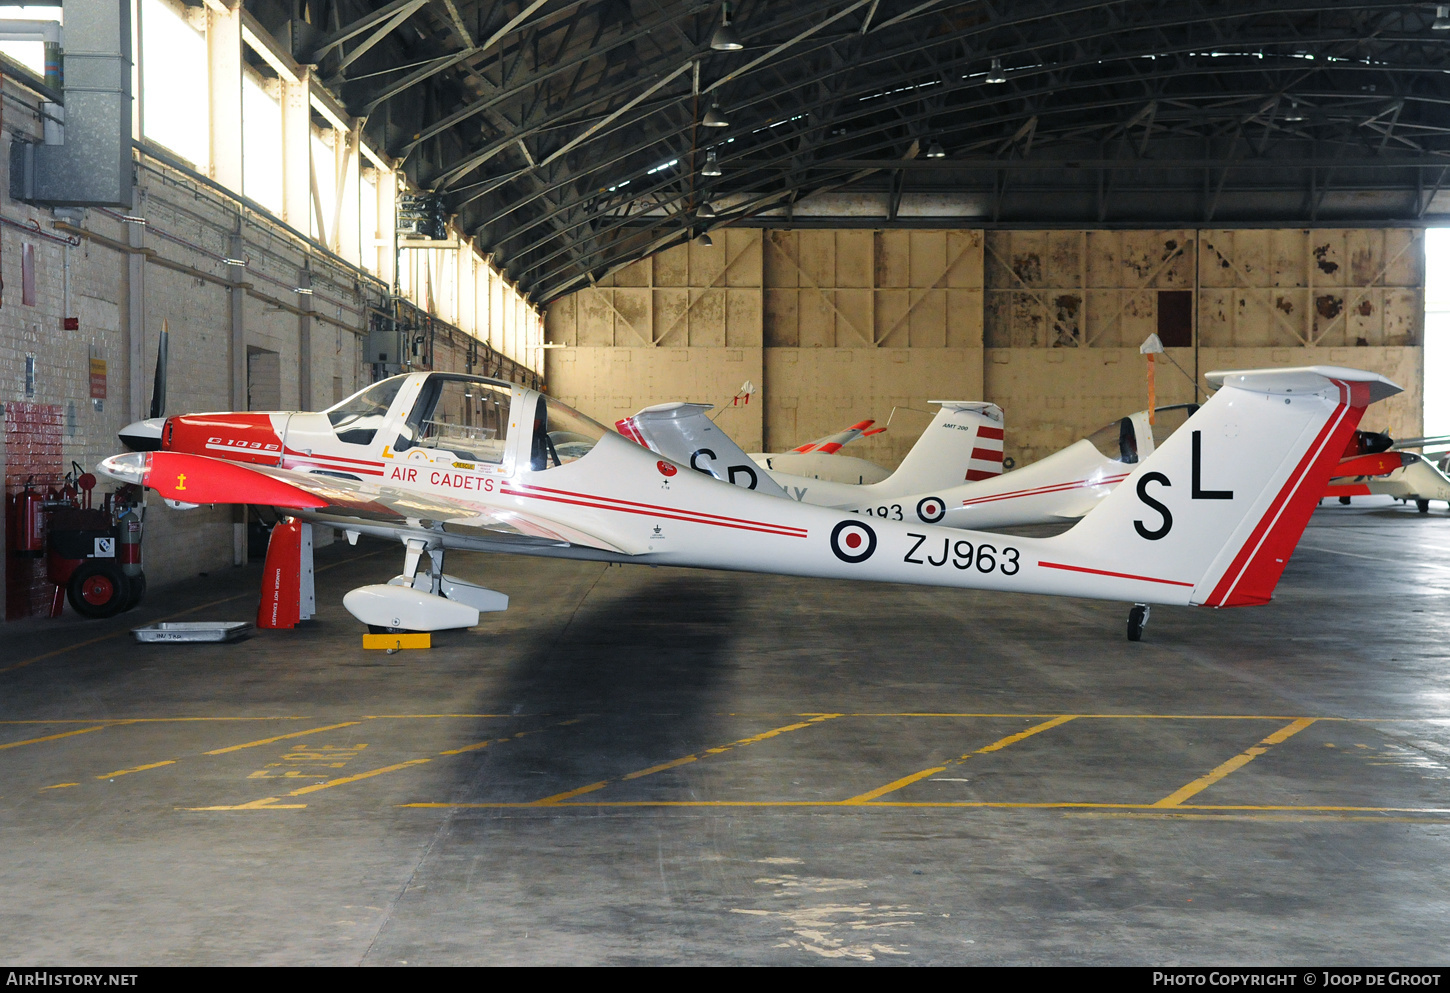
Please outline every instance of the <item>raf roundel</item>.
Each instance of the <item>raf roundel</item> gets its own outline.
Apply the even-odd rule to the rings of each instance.
[[[917,505],[916,510],[918,518],[925,523],[936,523],[941,520],[945,512],[945,502],[940,498],[933,496],[923,498]]]
[[[663,476],[668,477],[674,476],[678,471],[677,467],[670,463],[660,459],[657,463],[658,470]]]
[[[848,563],[860,563],[871,557],[877,547],[877,538],[874,530],[867,525],[857,521],[842,521],[836,525],[831,534],[830,541],[831,549],[837,558]]]

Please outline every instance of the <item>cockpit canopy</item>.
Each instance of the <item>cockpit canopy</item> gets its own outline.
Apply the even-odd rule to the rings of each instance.
[[[404,389],[417,374],[397,376],[378,382],[324,412],[339,439],[347,444],[372,445],[384,440],[397,453],[423,448],[448,453],[456,460],[499,465],[514,461],[538,472],[574,461],[586,455],[609,429],[556,400],[517,385],[476,376],[450,373],[425,373],[416,392]],[[379,436],[391,420],[390,439]]]
[[[1146,458],[1195,412],[1199,409],[1199,404],[1178,404],[1154,408],[1151,425],[1148,411],[1140,411],[1120,419],[1093,433],[1088,439],[1106,458],[1132,465]]]

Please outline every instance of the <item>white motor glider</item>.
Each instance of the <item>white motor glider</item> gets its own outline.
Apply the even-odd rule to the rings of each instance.
[[[938,524],[949,527],[988,529],[1028,524],[1069,522],[1083,517],[1198,408],[1191,404],[1157,408],[1151,422],[1148,411],[1136,412],[1039,461],[1003,475],[1003,413],[996,405],[978,402],[941,402],[943,407],[896,472],[872,487],[768,473],[772,486],[756,473],[748,457],[706,415],[707,405],[674,402],[647,408],[617,424],[622,434],[671,459],[734,484],[820,506],[826,506],[890,520]],[[937,462],[936,481],[931,482],[929,467]]]
[[[468,626],[502,597],[443,575],[443,553],[454,549],[1099,598],[1132,602],[1128,632],[1137,641],[1150,604],[1233,606],[1267,602],[1366,405],[1400,390],[1377,373],[1317,366],[1220,374],[1222,388],[1073,528],[1048,538],[1015,537],[865,517],[730,486],[627,441],[555,400],[516,385],[454,373],[416,373],[381,381],[323,413],[233,413],[174,416],[151,428],[160,450],[112,455],[99,468],[109,477],[151,488],[176,506],[233,503],[269,505],[337,530],[396,538],[406,549],[400,584],[363,586],[343,599],[355,618],[373,626],[427,630]],[[424,551],[431,568],[418,575]]]
[[[1001,475],[1003,463],[1003,413],[995,404],[972,401],[930,401],[941,408],[896,471],[875,482],[841,481],[842,473],[810,474],[811,464],[789,460],[789,455],[748,455],[706,416],[710,405],[676,402],[651,406],[615,423],[620,433],[656,453],[725,482],[814,505],[853,509],[889,505],[931,490],[947,491],[968,480],[989,480]],[[847,465],[847,456],[802,453],[800,458]],[[808,471],[799,474],[782,468],[788,464]]]

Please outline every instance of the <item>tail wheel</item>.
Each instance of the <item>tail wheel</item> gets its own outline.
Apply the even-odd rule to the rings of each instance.
[[[131,585],[128,579],[114,562],[108,558],[85,561],[74,573],[67,587],[68,598],[73,608],[84,617],[103,618],[112,616],[125,609],[130,595]]]

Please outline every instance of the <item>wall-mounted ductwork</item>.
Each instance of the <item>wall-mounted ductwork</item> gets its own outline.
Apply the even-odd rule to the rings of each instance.
[[[45,145],[16,140],[11,147],[11,196],[18,200],[56,206],[130,206],[133,177],[130,152],[132,125],[131,66],[131,12],[128,0],[67,0],[63,65],[64,129],[54,127],[56,114],[51,113]]]

